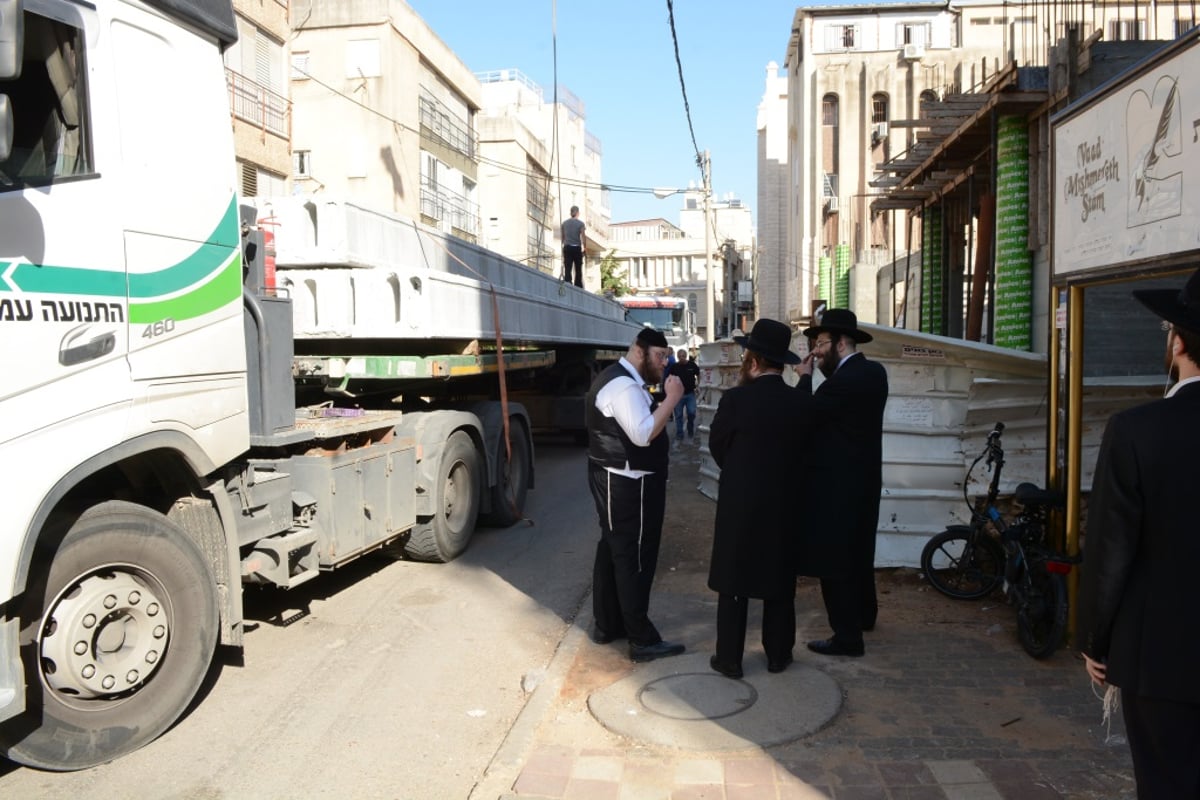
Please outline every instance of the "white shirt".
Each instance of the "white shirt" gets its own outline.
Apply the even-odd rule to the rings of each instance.
[[[1200,376],[1195,376],[1178,382],[1168,390],[1164,397],[1169,398],[1175,395],[1176,392],[1182,387],[1195,382],[1200,381]]]
[[[654,423],[649,392],[645,389],[643,379],[632,364],[623,356],[619,362],[628,374],[614,379],[601,388],[595,399],[595,407],[606,417],[613,418],[633,443],[640,447],[648,446]],[[638,478],[651,473],[649,471],[606,467],[608,471],[630,478]]]

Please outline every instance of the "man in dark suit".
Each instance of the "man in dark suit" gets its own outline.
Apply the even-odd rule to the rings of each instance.
[[[795,525],[786,499],[794,494],[801,476],[798,455],[801,450],[803,417],[800,397],[781,378],[784,364],[799,364],[800,358],[790,350],[791,330],[786,324],[770,319],[758,319],[749,336],[734,338],[744,348],[740,383],[723,394],[710,428],[709,449],[721,472],[708,586],[718,593],[716,654],[709,661],[713,669],[730,678],[741,678],[749,598],[763,598],[762,641],[770,672],[781,672],[792,662],[795,637],[795,584],[794,555]]]
[[[812,498],[804,524],[804,537],[798,572],[820,578],[822,594],[833,635],[828,639],[808,642],[808,649],[823,655],[862,656],[865,651],[862,632],[872,630],[878,613],[874,573],[875,542],[882,484],[882,421],[889,388],[885,368],[856,351],[859,344],[871,341],[871,335],[858,328],[856,316],[851,310],[827,309],[814,326],[803,331],[811,343],[810,354],[802,361],[797,391],[809,398],[812,434],[806,450],[809,462],[805,485]],[[826,378],[814,393],[812,389],[812,371],[815,363]]]
[[[1163,399],[1117,413],[1109,420],[1099,451],[1089,503],[1086,544],[1078,603],[1078,640],[1089,676],[1098,684],[1119,687],[1139,798],[1200,798],[1200,606],[1194,584],[1196,567],[1200,562],[1200,528],[1196,520],[1196,455],[1200,450],[1200,271],[1196,272],[1182,290],[1136,290],[1133,295],[1168,324],[1166,362],[1169,376],[1177,381]]]

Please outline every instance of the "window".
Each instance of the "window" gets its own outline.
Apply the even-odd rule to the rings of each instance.
[[[888,144],[888,96],[883,93],[875,93],[872,98],[871,126],[870,135],[872,148]],[[888,158],[886,149],[883,157]]]
[[[81,30],[68,24],[25,12],[25,60],[21,76],[11,81],[0,81],[0,94],[8,95],[11,112],[9,117],[13,130],[12,148],[7,160],[0,161],[0,192],[18,189],[28,185],[47,185],[65,177],[89,174],[93,171],[90,134],[91,128],[86,89],[87,67]]]
[[[311,152],[306,150],[295,150],[292,155],[293,163],[293,177],[299,179],[306,179],[312,177],[311,162]]]
[[[838,124],[838,99],[836,95],[832,94],[828,94],[823,98],[822,105],[822,125],[836,127]]]
[[[898,45],[903,45],[910,44],[925,47],[929,41],[929,23],[898,23],[896,32],[897,42]]]
[[[931,90],[927,89],[920,92],[918,114],[919,118],[925,118],[928,113],[930,104],[938,102],[937,94]]]
[[[1174,22],[1174,36],[1177,38],[1181,36],[1194,28],[1196,24],[1192,19],[1176,19]]]
[[[1108,40],[1113,41],[1138,41],[1146,39],[1146,20],[1115,19],[1109,21],[1109,31]]]
[[[301,52],[293,52],[291,55],[291,73],[290,75],[293,80],[304,80],[310,78],[310,54],[306,51]]]
[[[345,62],[345,78],[368,78],[379,77],[381,73],[380,45],[377,39],[349,40],[346,45]]]
[[[876,93],[872,99],[872,116],[871,121],[876,124],[888,122],[888,98],[886,94],[880,93]]]
[[[827,174],[837,175],[839,164],[839,100],[837,95],[831,93],[824,96],[822,100],[822,170]]]
[[[851,24],[831,24],[826,27],[826,49],[832,51],[857,49],[859,40],[859,26]]]

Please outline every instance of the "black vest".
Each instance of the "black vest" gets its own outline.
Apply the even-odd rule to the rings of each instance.
[[[669,439],[664,430],[645,447],[635,445],[614,418],[605,416],[596,406],[596,398],[600,390],[612,380],[622,377],[633,378],[621,363],[617,362],[609,366],[598,375],[589,390],[586,398],[585,419],[589,437],[589,458],[604,467],[666,473],[669,460]]]

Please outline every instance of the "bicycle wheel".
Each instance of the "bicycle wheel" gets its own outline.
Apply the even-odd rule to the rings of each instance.
[[[921,555],[921,567],[930,584],[941,593],[956,599],[980,599],[991,593],[999,586],[1003,576],[1005,559],[1003,549],[994,539],[983,531],[975,532],[965,526],[955,526],[934,536],[926,543]]]
[[[1018,637],[1024,649],[1034,658],[1043,659],[1051,655],[1062,642],[1067,623],[1068,605],[1066,582],[1062,575],[1047,572],[1044,563],[1039,561],[1030,565],[1028,580],[1023,587],[1024,595],[1018,603],[1017,612]]]

